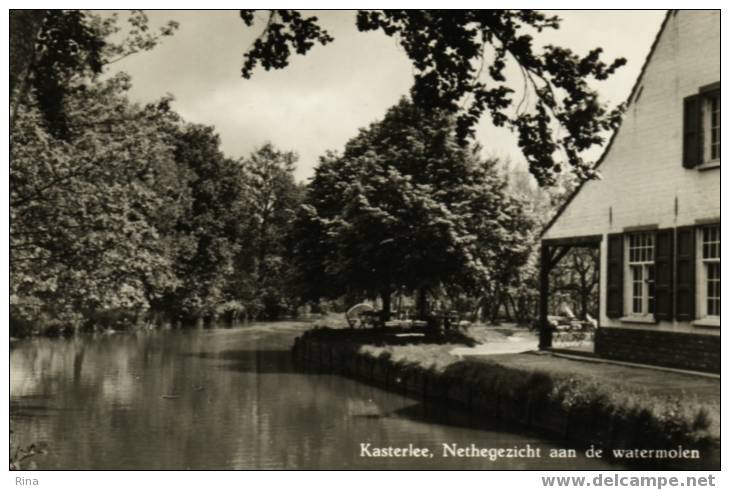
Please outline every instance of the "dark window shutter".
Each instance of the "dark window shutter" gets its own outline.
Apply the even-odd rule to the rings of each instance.
[[[683,132],[683,166],[687,168],[693,168],[701,163],[702,158],[701,117],[701,99],[699,95],[692,95],[684,99]]]
[[[663,229],[656,232],[655,255],[655,282],[654,286],[655,302],[655,306],[654,315],[657,320],[671,320],[673,317],[673,293],[672,289],[673,275],[673,263],[674,229]]]
[[[695,237],[695,228],[691,226],[677,228],[676,235],[676,276],[675,297],[676,311],[675,318],[680,321],[692,321],[695,317],[695,286],[696,282],[695,267],[695,252],[696,248]]]
[[[608,234],[607,273],[606,313],[609,318],[620,318],[623,314],[623,259],[624,253],[623,234]]]

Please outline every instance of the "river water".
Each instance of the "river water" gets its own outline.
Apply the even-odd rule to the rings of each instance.
[[[457,411],[448,411],[338,375],[305,372],[293,365],[289,352],[294,338],[311,325],[303,322],[257,323],[239,328],[178,331],[145,331],[107,335],[83,335],[66,339],[35,338],[16,342],[10,352],[10,397],[12,440],[19,446],[46,441],[49,453],[34,458],[38,469],[606,469],[613,467],[606,461],[585,458],[579,449],[577,458],[548,458],[549,451],[560,449],[560,444],[536,436],[475,428],[476,421]],[[540,449],[541,458],[515,458],[443,457],[443,443],[464,447]],[[369,458],[360,445],[367,444],[372,455],[374,448],[415,446],[430,449],[433,457]]]

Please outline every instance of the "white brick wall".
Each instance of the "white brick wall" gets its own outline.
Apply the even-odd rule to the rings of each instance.
[[[600,167],[602,180],[587,182],[543,238],[555,238],[621,232],[626,226],[655,225],[661,228],[694,224],[696,220],[720,218],[720,168],[707,170],[685,169],[682,165],[682,140],[683,98],[698,92],[699,87],[720,81],[720,11],[681,11],[669,18],[639,85],[643,88],[639,100],[629,106],[622,125]],[[606,240],[604,236],[601,252],[601,326],[621,325],[605,317],[606,266]],[[691,325],[674,322],[663,322],[655,328],[677,330],[693,330]]]

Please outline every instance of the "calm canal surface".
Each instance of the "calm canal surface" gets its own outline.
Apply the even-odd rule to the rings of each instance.
[[[303,372],[292,364],[289,351],[295,337],[311,325],[301,322],[256,323],[240,328],[185,331],[158,331],[75,337],[68,339],[32,339],[16,342],[10,353],[11,427],[14,441],[22,445],[46,441],[50,452],[34,459],[39,469],[532,469],[605,469],[613,467],[606,461],[581,458],[573,459],[528,459],[442,458],[442,443],[488,447],[539,447],[543,455],[560,445],[538,437],[475,428],[464,414],[423,405],[419,401],[336,375]],[[360,443],[371,443],[372,447],[399,447],[413,445],[432,449],[434,458],[367,458],[360,455]]]

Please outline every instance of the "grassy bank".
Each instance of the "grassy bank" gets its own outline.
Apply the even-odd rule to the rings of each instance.
[[[682,447],[695,448],[706,454],[719,446],[719,408],[698,401],[696,394],[682,390],[653,392],[640,386],[578,372],[567,372],[565,362],[579,362],[553,358],[555,363],[543,362],[537,368],[526,362],[526,367],[520,366],[518,356],[479,356],[462,358],[450,353],[454,348],[478,344],[478,339],[462,334],[413,336],[394,330],[358,331],[318,328],[307,332],[297,340],[294,351],[297,358],[343,374],[362,378],[411,395],[438,400],[470,410],[479,416],[540,431],[581,444],[595,444],[606,449],[637,448],[657,449]],[[535,354],[520,354],[521,356],[542,357]],[[659,377],[666,373],[656,372]]]

